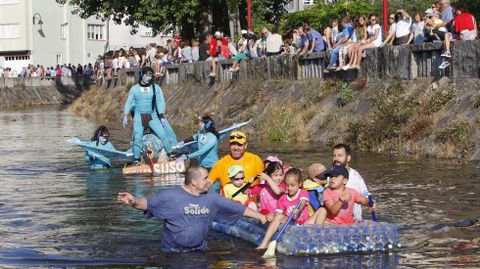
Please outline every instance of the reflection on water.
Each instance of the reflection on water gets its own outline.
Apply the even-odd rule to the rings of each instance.
[[[123,176],[119,168],[104,172],[91,172],[83,161],[84,154],[79,148],[68,145],[66,139],[75,136],[88,140],[96,125],[71,115],[57,107],[42,107],[16,111],[0,111],[0,128],[2,135],[0,148],[0,266],[79,266],[124,267],[141,266],[171,268],[262,268],[266,266],[289,268],[324,268],[467,267],[480,267],[479,248],[478,243],[464,244],[470,240],[480,237],[480,227],[457,228],[437,225],[443,223],[451,223],[480,216],[480,201],[477,196],[480,189],[479,168],[474,165],[427,159],[413,160],[368,153],[355,153],[352,165],[361,173],[380,205],[379,220],[396,223],[399,228],[404,249],[395,253],[377,253],[362,255],[299,257],[280,256],[272,260],[262,260],[251,244],[211,232],[208,239],[212,248],[211,252],[174,255],[164,255],[159,252],[161,223],[154,220],[144,221],[141,213],[116,202],[116,192],[128,191],[138,195],[151,195],[162,189],[181,184],[183,179],[179,174],[160,177],[138,176]],[[289,163],[305,168],[314,160],[330,165],[330,149],[316,145],[256,145],[251,142],[250,150],[263,156],[270,154],[279,155]],[[111,129],[111,141],[120,149],[128,148],[129,132],[107,123]],[[116,167],[122,167],[121,162],[115,162]],[[225,153],[226,145],[220,148]]]

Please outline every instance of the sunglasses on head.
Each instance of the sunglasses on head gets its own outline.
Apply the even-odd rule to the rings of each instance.
[[[241,135],[230,135],[230,139],[245,139],[245,137]]]

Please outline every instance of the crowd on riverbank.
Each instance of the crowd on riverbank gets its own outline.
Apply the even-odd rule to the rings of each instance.
[[[438,68],[446,68],[449,64],[451,40],[472,40],[478,37],[478,29],[474,16],[469,13],[465,5],[459,4],[453,7],[448,0],[441,0],[433,3],[423,14],[417,13],[411,15],[404,10],[399,10],[389,15],[389,26],[381,25],[379,17],[372,15],[351,16],[348,12],[343,12],[339,18],[332,18],[326,28],[321,31],[313,28],[306,22],[296,28],[289,29],[282,34],[276,29],[263,28],[261,32],[242,30],[239,40],[235,41],[218,31],[212,34],[201,35],[199,39],[187,40],[177,36],[168,40],[164,46],[152,43],[143,48],[120,49],[99,56],[94,64],[74,66],[70,64],[46,68],[40,65],[24,67],[20,73],[9,68],[1,70],[2,77],[40,77],[71,76],[71,74],[84,74],[93,80],[110,82],[116,75],[118,70],[148,66],[153,67],[156,79],[165,75],[167,66],[174,63],[189,63],[199,61],[212,61],[210,76],[215,78],[216,62],[226,59],[234,59],[234,65],[227,71],[232,72],[239,71],[241,60],[261,57],[280,56],[288,56],[301,57],[312,52],[330,51],[330,59],[325,72],[359,68],[366,49],[390,45],[419,44],[425,42],[444,42],[444,60]],[[388,34],[383,36],[383,29],[388,27]]]

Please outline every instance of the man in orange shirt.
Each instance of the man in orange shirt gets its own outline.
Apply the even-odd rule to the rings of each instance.
[[[264,164],[259,156],[249,152],[246,152],[247,148],[247,144],[246,135],[240,131],[234,131],[230,134],[229,141],[229,147],[230,153],[219,160],[212,168],[209,174],[209,179],[214,183],[218,180],[220,183],[221,187],[230,182],[230,178],[228,176],[228,169],[234,165],[241,165],[244,169],[244,181],[247,182],[251,177],[255,177],[264,170]],[[258,181],[254,181],[252,186],[258,184]],[[216,189],[214,186],[212,189]]]

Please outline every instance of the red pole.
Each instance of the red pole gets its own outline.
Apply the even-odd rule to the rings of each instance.
[[[248,30],[251,30],[251,25],[252,23],[251,18],[252,20],[251,15],[251,0],[247,0],[247,26]]]
[[[383,28],[385,36],[388,34],[388,30],[389,26],[388,21],[389,16],[388,9],[388,0],[383,0]]]

